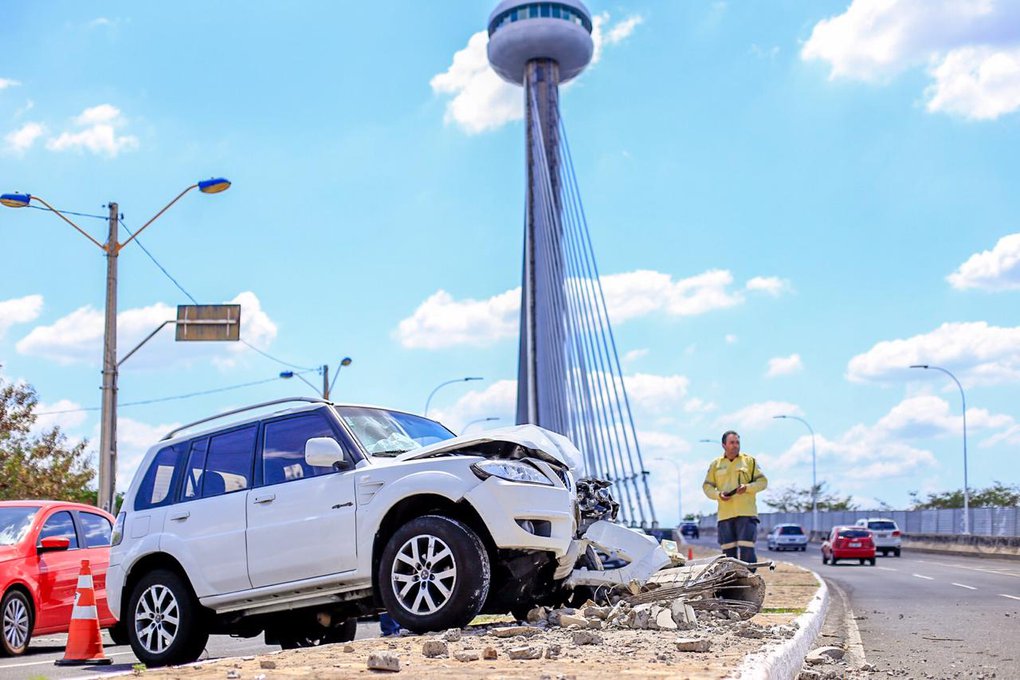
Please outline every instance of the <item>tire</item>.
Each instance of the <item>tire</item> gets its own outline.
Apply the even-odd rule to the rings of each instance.
[[[900,548],[896,548],[894,551],[894,555],[897,559],[898,558],[901,556],[901,550]]]
[[[126,645],[130,643],[130,639],[127,626],[124,621],[118,621],[116,624],[108,629],[109,636],[115,645]]]
[[[438,515],[427,515],[410,521],[398,529],[387,542],[378,567],[378,582],[383,606],[402,627],[416,633],[423,633],[464,627],[478,614],[486,600],[490,584],[490,569],[488,553],[478,535],[470,528],[458,520]]]
[[[278,631],[277,636],[280,647],[284,650],[319,646],[321,645],[352,641],[355,637],[357,628],[357,617],[348,617],[343,622],[336,626],[328,628],[317,626],[309,630],[294,629]]]
[[[830,562],[832,566],[835,566],[837,564],[838,560],[834,556],[830,558]]]
[[[877,558],[873,557],[869,559],[869,562],[870,566],[875,566],[876,564],[876,559]]]
[[[34,613],[30,599],[20,590],[9,590],[0,601],[0,615],[2,622],[2,629],[0,629],[0,649],[6,656],[19,656],[25,653],[30,643],[34,624]]]
[[[859,564],[862,566],[865,564],[866,560],[862,558],[862,559],[859,560]]]
[[[806,552],[806,546],[804,546],[799,549],[803,552]]]
[[[204,649],[209,636],[202,611],[187,582],[177,573],[162,568],[147,573],[135,586],[128,602],[128,635],[132,650],[141,663],[151,667],[189,663],[198,659]]]

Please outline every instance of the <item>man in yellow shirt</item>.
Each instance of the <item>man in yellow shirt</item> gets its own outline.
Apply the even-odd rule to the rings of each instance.
[[[752,456],[740,453],[740,435],[733,430],[723,433],[722,440],[724,455],[711,462],[703,486],[704,493],[711,499],[718,501],[718,540],[725,555],[750,563],[756,563],[755,544],[758,520],[755,498],[756,494],[766,489],[768,480]]]

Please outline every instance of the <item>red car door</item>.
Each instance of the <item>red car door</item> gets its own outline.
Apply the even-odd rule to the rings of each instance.
[[[38,554],[39,610],[36,614],[35,633],[41,633],[68,629],[82,556],[72,514],[66,510],[57,510],[46,518],[37,538],[36,547],[43,538],[54,537],[63,537],[68,539],[70,544],[68,550],[49,551]]]

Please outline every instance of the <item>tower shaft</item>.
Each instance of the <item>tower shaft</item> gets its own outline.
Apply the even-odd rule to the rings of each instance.
[[[562,201],[559,148],[559,65],[553,60],[539,59],[527,62],[524,80],[527,158],[527,204],[523,272],[518,379],[517,422],[536,424],[562,434],[569,434],[568,408],[566,394],[567,377],[564,356],[565,331],[564,326],[565,297],[564,284]]]

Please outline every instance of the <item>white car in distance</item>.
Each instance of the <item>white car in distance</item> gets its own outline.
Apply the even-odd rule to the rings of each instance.
[[[784,551],[785,550],[806,551],[808,540],[802,527],[797,524],[779,524],[768,534],[766,546],[768,550]]]
[[[438,422],[394,410],[298,398],[241,408],[176,429],[147,452],[127,492],[113,534],[107,589],[110,608],[125,623],[134,654],[149,667],[197,660],[211,632],[250,637],[264,633],[267,642],[291,648],[352,640],[357,615],[387,610],[400,625],[417,633],[464,626],[479,613],[523,613],[536,604],[559,604],[584,587],[623,586],[671,563],[655,539],[612,523],[617,507],[597,480],[580,482],[581,454],[564,436],[530,425],[490,430],[480,435],[456,437]],[[198,425],[291,401],[300,405],[197,432]],[[600,571],[598,553],[622,556],[624,566]]]
[[[877,553],[887,556],[891,553],[896,557],[901,557],[901,531],[894,520],[886,518],[857,519],[856,526],[868,528],[872,531]]]

